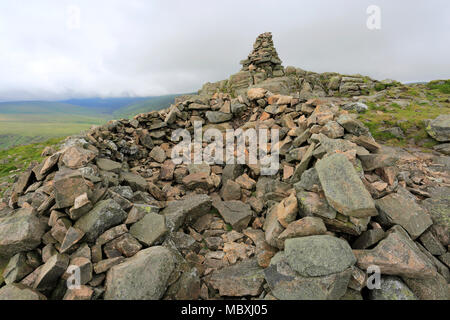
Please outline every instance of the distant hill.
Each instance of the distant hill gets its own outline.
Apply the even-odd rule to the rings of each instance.
[[[149,112],[155,110],[160,110],[168,107],[174,102],[175,98],[183,94],[172,94],[174,95],[169,95],[152,97],[142,100],[121,108],[117,110],[113,113],[113,117],[117,119],[120,118],[128,118],[132,117],[137,114],[142,113]]]
[[[60,101],[24,101],[0,102],[0,150],[15,146],[44,141],[51,138],[67,136],[88,129],[93,125],[100,125],[111,119],[130,118],[137,114],[167,108],[179,94],[152,97],[94,98],[71,99]]]

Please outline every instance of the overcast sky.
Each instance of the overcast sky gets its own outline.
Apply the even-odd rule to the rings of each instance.
[[[450,1],[446,0],[386,0],[290,0],[189,1],[109,0],[0,0],[0,100],[57,99],[76,97],[136,95],[143,96],[196,91],[203,83],[225,79],[240,69],[239,61],[247,57],[258,34],[268,31],[273,32],[274,42],[284,66],[291,65],[315,72],[333,71],[350,74],[358,73],[380,79],[392,78],[403,82],[450,78]],[[366,12],[369,5],[378,5],[381,10],[381,30],[369,30],[365,24],[369,16]]]

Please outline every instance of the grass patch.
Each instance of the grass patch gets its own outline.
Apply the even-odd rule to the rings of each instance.
[[[436,90],[442,93],[446,94],[450,94],[450,80],[436,80],[428,83],[427,86],[429,89]]]
[[[24,170],[29,166],[32,161],[42,161],[41,153],[46,146],[54,146],[61,142],[65,138],[54,138],[44,142],[21,146],[14,147],[9,149],[0,151],[0,163],[7,162],[0,165],[0,178],[4,178],[10,175],[14,171],[20,172]]]

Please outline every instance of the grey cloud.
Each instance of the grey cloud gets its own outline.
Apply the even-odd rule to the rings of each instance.
[[[450,3],[446,0],[415,1],[361,0],[283,1],[217,1],[73,0],[53,0],[29,1],[26,6],[13,0],[3,0],[0,4],[0,100],[13,99],[53,99],[88,96],[118,96],[124,93],[141,96],[196,91],[204,82],[224,79],[239,70],[239,61],[247,56],[257,35],[272,30],[276,47],[285,66],[290,65],[318,72],[333,71],[350,74],[357,73],[368,75],[377,79],[391,78],[403,81],[425,81],[440,78],[450,78],[450,44],[449,40],[450,20]],[[366,28],[366,8],[373,3],[381,8],[382,30],[371,31]],[[68,16],[67,8],[71,5],[79,6],[81,12],[80,29],[71,30],[66,27]]]

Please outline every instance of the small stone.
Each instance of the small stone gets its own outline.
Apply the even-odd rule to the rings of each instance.
[[[42,268],[39,275],[34,283],[34,289],[41,290],[51,289],[55,287],[56,283],[59,278],[66,270],[69,264],[69,256],[62,254],[56,254],[47,261]]]
[[[294,192],[289,197],[284,199],[278,204],[276,206],[273,210],[275,210],[277,215],[277,218],[281,225],[285,228],[292,222],[294,221],[297,216],[298,210],[298,204],[297,199]]]
[[[127,233],[123,235],[114,240],[114,246],[120,253],[126,257],[130,257],[133,256],[142,249],[142,245],[132,236],[128,233]]]
[[[133,224],[141,219],[148,213],[158,213],[160,209],[156,207],[151,205],[141,204],[134,204],[128,215],[128,216],[125,222],[126,225],[131,224]]]
[[[130,230],[130,234],[146,245],[151,246],[155,243],[159,241],[165,236],[168,231],[165,221],[165,216],[163,215],[152,213],[148,213],[140,220],[136,223],[131,226]]]
[[[74,300],[72,301],[79,300],[91,300],[93,296],[94,292],[90,287],[86,286],[83,285],[78,288],[74,289],[68,289],[63,298],[63,300]]]
[[[6,284],[10,284],[14,282],[18,282],[33,271],[33,269],[27,262],[27,258],[25,253],[18,253],[10,259],[8,263],[3,271],[3,275],[2,276]]]
[[[84,193],[76,198],[74,202],[74,205],[69,211],[70,218],[73,220],[77,220],[82,216],[91,210],[93,206],[91,202],[88,198],[87,193]]]
[[[152,150],[149,154],[150,157],[156,161],[160,163],[163,163],[166,159],[167,157],[165,152],[161,147],[157,146],[152,149]]]
[[[292,238],[302,237],[316,235],[320,235],[325,234],[327,230],[323,221],[323,220],[317,217],[305,217],[293,222],[288,225],[286,229],[279,236],[279,240],[284,240]]]
[[[241,189],[240,185],[232,180],[227,180],[227,181],[223,186],[220,192],[221,198],[225,201],[236,200],[240,200],[241,198]]]
[[[264,277],[263,270],[258,264],[255,259],[248,259],[250,260],[243,261],[235,265],[213,272],[208,281],[217,291],[218,289],[221,296],[239,297],[242,296],[258,296],[263,290]]]
[[[111,258],[99,261],[100,262],[95,263],[93,267],[96,274],[104,273],[114,266],[123,262],[126,259],[123,257],[114,257],[116,258]]]
[[[380,289],[375,288],[369,291],[369,299],[374,300],[418,300],[414,294],[408,287],[400,278],[393,276],[381,276],[381,282]]]
[[[98,237],[96,241],[96,244],[101,245],[103,245],[111,241],[128,232],[128,230],[125,224],[121,224],[108,230]]]
[[[234,230],[239,231],[245,229],[248,225],[253,214],[250,205],[247,204],[240,201],[214,201],[213,205],[219,212],[225,221],[225,222],[230,224]]]
[[[113,161],[109,159],[105,158],[99,158],[96,163],[97,163],[98,168],[103,171],[113,172],[118,173],[120,173],[122,167],[121,163]]]
[[[65,253],[67,251],[80,241],[83,237],[85,233],[81,230],[76,228],[70,227],[67,232],[61,245],[60,251],[61,253]]]

